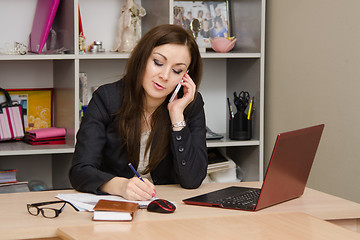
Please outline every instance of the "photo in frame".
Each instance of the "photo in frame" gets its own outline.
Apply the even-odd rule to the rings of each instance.
[[[36,129],[52,127],[52,114],[53,92],[53,88],[40,88],[38,89],[6,89],[9,93],[11,97],[12,101],[16,101],[22,106],[23,110],[25,131]],[[5,102],[5,96],[0,93],[0,103]]]
[[[174,1],[174,24],[181,25],[185,29],[190,31],[196,39],[197,42],[200,49],[205,48],[211,48],[210,38],[219,37],[230,37],[230,17],[228,0],[220,0],[214,1],[210,0],[196,1],[191,1],[183,0],[181,1]]]

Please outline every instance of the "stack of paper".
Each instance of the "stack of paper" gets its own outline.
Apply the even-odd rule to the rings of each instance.
[[[8,183],[4,183],[0,184],[0,193],[9,193],[24,192],[28,192],[30,191],[28,186],[28,182],[24,181],[25,182],[18,182]]]
[[[94,208],[97,203],[100,199],[116,201],[128,202],[137,203],[139,206],[139,208],[146,208],[149,203],[155,199],[152,199],[148,201],[130,201],[123,198],[119,196],[109,195],[99,195],[88,193],[74,193],[72,194],[58,194],[56,197],[62,200],[67,201],[71,203],[80,211],[94,211]]]

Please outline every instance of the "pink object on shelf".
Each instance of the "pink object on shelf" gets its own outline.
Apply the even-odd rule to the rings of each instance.
[[[236,38],[230,39],[223,37],[216,37],[214,38],[210,38],[211,46],[212,47],[214,51],[221,53],[225,53],[230,51],[234,46],[237,39]]]
[[[60,0],[38,0],[35,13],[31,32],[29,42],[29,51],[36,53],[41,53],[45,44],[51,27],[56,14],[56,13]]]
[[[65,128],[51,127],[49,128],[45,128],[30,130],[26,132],[26,135],[29,135],[33,137],[31,138],[38,139],[48,138],[59,137],[64,137],[66,134],[66,130]]]

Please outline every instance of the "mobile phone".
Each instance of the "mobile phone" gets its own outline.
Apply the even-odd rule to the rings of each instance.
[[[169,103],[173,101],[175,97],[178,93],[181,87],[181,82],[183,82],[183,80],[181,80],[177,85],[169,101]],[[187,73],[190,71],[188,70],[185,72]]]
[[[181,82],[183,82],[183,80],[180,80],[182,81],[178,83],[169,101],[169,103],[172,102],[179,91],[181,87]]]

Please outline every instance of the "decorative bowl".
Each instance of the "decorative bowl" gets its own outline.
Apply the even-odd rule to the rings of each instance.
[[[225,53],[231,51],[234,46],[237,39],[233,37],[233,38],[220,37],[216,37],[214,38],[210,38],[211,46],[214,51],[221,53]]]

